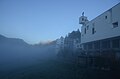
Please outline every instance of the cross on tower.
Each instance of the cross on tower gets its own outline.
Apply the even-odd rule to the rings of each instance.
[[[82,12],[82,16],[84,16],[84,12]]]

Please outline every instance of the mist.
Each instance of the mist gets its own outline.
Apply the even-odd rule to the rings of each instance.
[[[4,78],[4,76],[5,76],[9,73],[14,71],[19,70],[23,68],[26,68],[33,65],[39,64],[43,62],[48,60],[52,60],[56,58],[55,49],[55,45],[53,44],[41,45],[37,44],[39,45],[30,45],[24,42],[23,40],[19,39],[12,38],[8,38],[1,36],[0,37],[0,44],[1,42],[0,47],[0,78]]]
[[[10,48],[6,48],[5,52],[4,50],[0,51],[1,52],[0,55],[0,62],[3,70],[10,69],[13,67],[14,68],[20,66],[22,66],[35,63],[35,62],[47,59],[52,57],[54,55],[49,53],[54,52],[54,50],[49,49],[52,47],[48,46],[44,48],[41,47],[41,48],[36,47],[38,48],[33,47],[29,47],[28,49],[28,47],[24,48],[20,48],[22,49],[15,47],[15,50],[11,48],[12,50],[9,50]]]
[[[96,0],[92,1],[82,0],[59,0],[61,1],[55,0],[0,0],[0,79],[120,79],[120,0]]]

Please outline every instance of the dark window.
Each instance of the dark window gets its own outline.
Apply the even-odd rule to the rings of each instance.
[[[82,18],[82,21],[84,21],[84,18]]]
[[[115,48],[119,48],[120,47],[119,43],[120,45],[120,40],[119,39],[116,39],[112,40],[112,47]]]
[[[95,43],[94,41],[94,48],[96,49],[100,49],[100,41],[96,41]]]
[[[84,32],[86,35],[86,29],[85,27]]]
[[[113,24],[113,28],[119,27],[118,26],[118,22],[113,22],[115,23],[111,23]]]
[[[107,16],[105,16],[105,19],[107,19]]]
[[[93,44],[92,43],[88,43],[88,49],[93,49]]]
[[[79,43],[79,40],[76,40],[76,43]]]
[[[92,30],[92,34],[96,33],[95,32],[95,28],[93,26]]]
[[[84,48],[86,51],[87,48],[87,44],[84,44]]]
[[[102,49],[105,49],[110,48],[110,40],[103,40],[102,43]]]

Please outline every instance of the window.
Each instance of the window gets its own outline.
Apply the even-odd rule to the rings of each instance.
[[[102,43],[102,49],[105,49],[110,48],[110,40],[103,40]]]
[[[86,35],[86,29],[85,27],[84,32]]]
[[[82,18],[82,21],[84,21],[84,18]]]
[[[83,46],[86,51],[87,49],[87,44],[84,44]]]
[[[92,43],[88,43],[88,49],[93,49],[93,44]]]
[[[112,41],[112,47],[115,48],[119,48],[120,47],[119,44],[120,43],[119,39],[115,39],[113,40]]]
[[[113,24],[113,28],[119,27],[118,26],[118,22],[113,22],[115,23],[111,23]]]
[[[105,19],[107,19],[107,16],[105,16]]]
[[[76,40],[76,43],[79,43],[79,40]]]
[[[96,49],[100,49],[100,41],[96,41],[95,43],[94,41],[94,48]]]
[[[87,27],[87,31],[89,28],[89,24]]]
[[[96,33],[95,32],[95,28],[93,26],[92,30],[92,34]]]

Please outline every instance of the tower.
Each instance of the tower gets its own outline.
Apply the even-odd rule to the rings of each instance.
[[[86,16],[84,16],[84,12],[83,12],[81,17],[79,19],[79,24],[82,24],[83,26],[87,24],[85,23],[88,23],[88,20]]]

